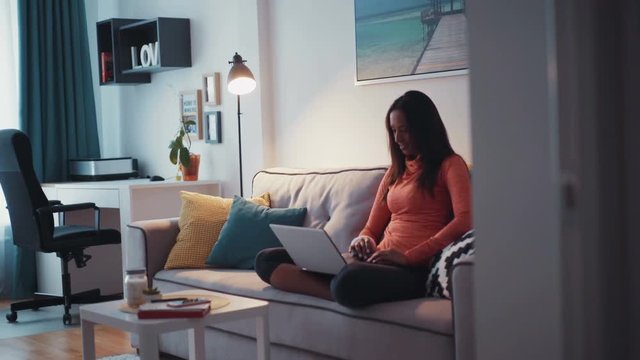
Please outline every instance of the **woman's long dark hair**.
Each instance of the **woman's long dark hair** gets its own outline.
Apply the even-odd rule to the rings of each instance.
[[[422,188],[427,190],[432,195],[440,167],[444,159],[454,153],[449,141],[445,126],[433,101],[425,94],[419,91],[408,91],[393,102],[386,115],[385,121],[388,134],[389,147],[391,156],[391,165],[388,186],[393,185],[402,175],[406,169],[405,156],[394,139],[394,135],[390,125],[390,114],[394,111],[400,111],[404,114],[413,145],[423,165],[423,171],[418,180],[418,185]]]

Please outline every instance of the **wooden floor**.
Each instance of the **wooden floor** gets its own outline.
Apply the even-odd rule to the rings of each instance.
[[[34,335],[4,339],[0,339],[0,359],[23,360],[82,360],[82,343],[81,330],[78,326],[64,330],[48,332]],[[130,345],[128,333],[103,325],[96,325],[94,330],[96,358],[107,356],[119,355],[129,353],[134,355],[136,351]],[[14,300],[0,299],[0,314],[3,314]],[[181,360],[183,359],[166,354],[160,354],[160,360]],[[3,315],[0,321],[4,321]]]
[[[53,331],[41,334],[4,339],[0,339],[0,359],[23,360],[82,360],[82,330],[78,327],[57,331]],[[107,356],[136,353],[129,343],[129,334],[105,325],[95,325],[94,333],[96,348],[96,358]],[[181,358],[165,354],[160,354],[160,360],[182,360]],[[0,309],[7,308],[14,300],[0,299]],[[4,321],[3,315],[0,321]]]
[[[51,332],[28,336],[5,339],[0,339],[0,359],[27,360],[45,359],[50,360],[82,360],[81,328],[71,328],[66,330]],[[99,357],[129,353],[135,353],[134,349],[130,346],[128,334],[116,329],[102,325],[96,325],[95,332],[96,357]],[[0,300],[0,309],[8,308],[12,300]],[[3,315],[0,321],[4,321]]]
[[[34,335],[0,340],[0,358],[4,359],[21,360],[33,360],[37,359],[58,360],[82,360],[82,353],[81,328],[73,328],[71,329],[45,333]],[[129,339],[127,333],[102,325],[96,325],[95,330],[95,334],[96,358],[127,353],[136,353],[129,344]]]

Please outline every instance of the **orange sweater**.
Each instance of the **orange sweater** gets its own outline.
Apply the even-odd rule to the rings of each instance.
[[[378,249],[395,249],[404,253],[410,266],[427,266],[429,259],[439,251],[460,237],[471,228],[471,196],[469,172],[465,162],[459,155],[451,155],[443,161],[435,184],[433,197],[427,190],[418,190],[416,181],[422,169],[422,164],[416,161],[406,161],[407,167],[404,173],[389,190],[386,202],[382,200],[386,187],[389,171],[384,177],[379,187],[367,224],[360,234],[372,237],[378,244]]]

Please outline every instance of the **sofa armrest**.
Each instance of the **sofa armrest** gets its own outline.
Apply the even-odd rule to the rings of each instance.
[[[124,240],[125,242],[124,247],[127,254],[125,264],[125,269],[140,268],[146,268],[150,286],[155,274],[162,269],[179,233],[178,218],[168,218],[166,219],[157,219],[134,222],[128,225],[127,235]]]
[[[452,289],[453,311],[455,348],[456,360],[475,360],[475,345],[473,283],[473,260],[466,260],[460,262],[455,265],[452,271]]]

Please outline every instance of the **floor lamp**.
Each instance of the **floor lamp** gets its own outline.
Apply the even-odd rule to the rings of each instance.
[[[243,63],[247,62],[236,52],[229,64],[233,64],[229,72],[227,80],[227,85],[228,91],[237,96],[237,108],[238,130],[239,158],[240,190],[240,196],[243,196],[242,157],[241,132],[241,120],[240,95],[248,94],[254,90],[256,86],[256,82],[250,69]]]

